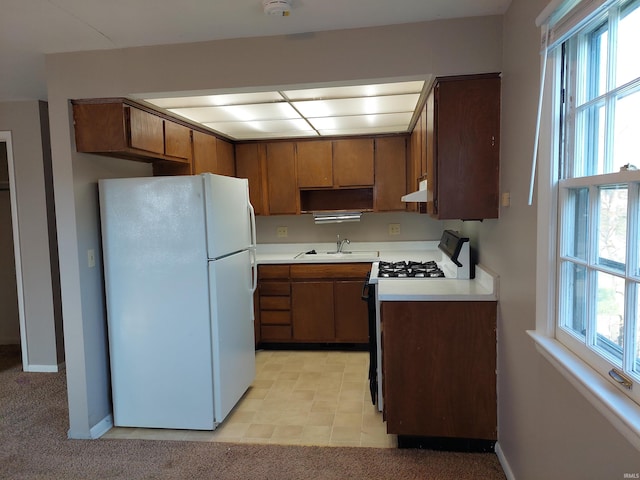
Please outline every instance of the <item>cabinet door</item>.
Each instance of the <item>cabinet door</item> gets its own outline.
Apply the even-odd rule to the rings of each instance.
[[[217,159],[217,155],[216,146],[217,140],[215,136],[206,134],[198,131],[193,131],[193,174],[208,173],[216,173]]]
[[[384,405],[388,432],[401,435],[448,437],[491,440],[496,438],[497,413],[496,392],[496,302],[382,302],[381,307],[383,350]]]
[[[231,143],[221,139],[216,139],[217,160],[216,171],[217,174],[229,176],[235,176],[235,170],[234,147]]]
[[[302,188],[309,187],[331,187],[333,183],[332,152],[332,141],[307,141],[305,142],[298,142],[296,146],[297,150],[297,170],[298,186]]]
[[[183,125],[166,120],[164,120],[165,150],[165,155],[187,160],[190,160],[192,155],[191,134],[191,129]]]
[[[435,112],[436,178],[437,186],[436,210],[439,219],[459,219],[468,220],[498,217],[499,199],[498,185],[499,175],[500,80],[497,76],[463,79],[455,79],[439,82],[436,88]]]
[[[335,306],[334,310],[335,318],[335,333],[336,341],[352,342],[357,343],[367,343],[369,338],[368,323],[368,313],[367,304],[361,298],[364,278],[361,280],[335,281],[334,285],[334,296]]]
[[[312,282],[292,282],[291,287],[293,338],[299,341],[319,342],[324,341],[334,341],[335,335],[333,307],[334,309],[333,288],[333,281],[314,281]]]
[[[128,107],[129,117],[129,146],[133,148],[163,155],[164,151],[163,119],[157,116],[134,107]]]
[[[261,151],[262,147],[254,143],[249,144],[236,144],[235,150],[236,176],[240,178],[247,178],[249,183],[249,188],[250,200],[254,208],[257,215],[263,215],[267,213],[265,208],[263,182],[263,172]]]
[[[277,143],[267,143],[266,148],[267,188],[268,194],[268,208],[269,214],[294,214],[298,213],[298,195],[295,164],[295,144],[292,142],[279,142]]]
[[[401,196],[407,193],[406,184],[406,137],[382,137],[375,140],[375,176],[376,180],[374,189],[375,211],[404,211],[406,207],[405,203],[401,201]]]
[[[333,155],[334,185],[338,187],[351,186],[372,186],[374,183],[374,150],[373,139],[346,139],[333,141]]]

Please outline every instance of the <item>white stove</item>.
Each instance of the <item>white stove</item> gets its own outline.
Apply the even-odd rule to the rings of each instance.
[[[415,253],[399,261],[379,261],[373,263],[368,283],[376,284],[379,279],[404,279],[427,280],[442,278],[469,279],[473,277],[473,267],[470,254],[469,239],[461,236],[452,230],[444,230],[437,251],[420,254]]]

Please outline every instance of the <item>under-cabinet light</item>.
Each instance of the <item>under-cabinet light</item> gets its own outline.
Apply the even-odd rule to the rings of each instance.
[[[338,223],[351,222],[359,222],[362,212],[342,212],[320,213],[313,213],[315,224]]]

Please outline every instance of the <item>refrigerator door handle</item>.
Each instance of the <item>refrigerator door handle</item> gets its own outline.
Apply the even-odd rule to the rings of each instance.
[[[251,286],[251,290],[253,294],[257,288],[257,274],[256,249],[257,241],[256,230],[255,211],[253,206],[248,201],[248,206],[250,215],[251,229],[251,244],[249,249],[251,257],[252,281]]]

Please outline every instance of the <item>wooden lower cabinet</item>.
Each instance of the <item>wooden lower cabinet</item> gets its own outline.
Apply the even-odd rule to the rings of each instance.
[[[292,282],[292,308],[293,336],[295,340],[307,342],[329,342],[335,340],[333,281],[314,281]]]
[[[360,263],[347,264],[316,264],[260,265],[259,270],[259,310],[261,344],[278,343],[345,343],[364,344],[368,343],[368,315],[366,302],[361,299],[362,286],[370,268],[370,264]]]
[[[367,318],[368,314],[367,303],[361,299],[364,278],[361,280],[343,280],[334,282],[334,310],[335,340],[342,342],[346,342],[363,343],[368,341],[368,325]]]
[[[497,430],[496,368],[496,302],[385,302],[381,303],[383,386],[384,412],[388,433],[410,436],[459,438],[466,439],[496,440]]]

